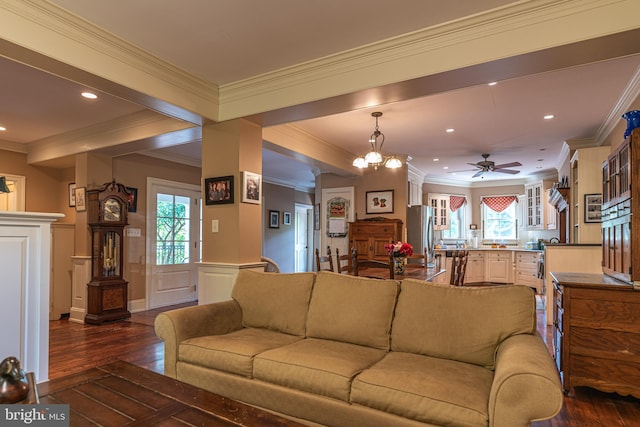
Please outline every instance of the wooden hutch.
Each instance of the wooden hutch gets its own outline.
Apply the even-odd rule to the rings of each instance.
[[[403,222],[399,219],[391,219],[380,217],[376,218],[357,220],[349,224],[349,242],[350,248],[356,248],[359,260],[373,260],[388,261],[389,257],[388,253],[384,246],[389,243],[394,243],[402,240]]]
[[[636,182],[640,176],[640,128],[636,128],[626,140],[609,155],[602,168],[603,183],[602,198],[602,274],[566,273],[552,273],[554,280],[554,307],[553,340],[554,356],[565,392],[570,392],[574,386],[588,386],[604,391],[640,397],[640,199]]]

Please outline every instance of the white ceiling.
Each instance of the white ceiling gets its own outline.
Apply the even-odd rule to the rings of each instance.
[[[640,69],[640,54],[504,80],[492,87],[482,84],[445,90],[433,90],[430,96],[404,96],[405,100],[292,123],[304,131],[356,154],[365,153],[375,123],[370,112],[381,110],[380,129],[386,136],[384,153],[412,157],[411,164],[426,174],[427,178],[469,183],[474,172],[448,173],[455,170],[471,169],[467,163],[481,161],[481,153],[489,153],[496,163],[522,162],[520,175],[486,174],[484,180],[525,177],[530,174],[553,170],[564,141],[578,138],[597,139],[617,111],[621,95],[632,85]],[[277,4],[260,0],[213,1],[207,0],[158,1],[154,0],[54,0],[52,2],[184,70],[217,85],[234,82],[256,75],[361,46],[366,44],[511,3],[507,0],[461,0],[445,2],[434,0],[406,0],[395,2],[353,0],[347,1],[301,2],[297,0],[278,0]],[[76,96],[82,86],[0,58],[0,123],[9,129],[0,135],[3,142],[25,144],[143,110],[139,105],[105,94],[97,101],[87,101]],[[268,179],[305,188],[312,187],[317,163],[297,161],[288,155],[265,150],[263,157],[263,175]],[[150,154],[196,162],[200,153],[199,142],[181,145]],[[542,120],[546,113],[557,117],[551,121]],[[455,133],[445,133],[446,128],[455,128]]]

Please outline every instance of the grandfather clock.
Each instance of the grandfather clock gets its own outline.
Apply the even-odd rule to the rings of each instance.
[[[106,321],[116,320],[131,317],[128,308],[128,283],[123,278],[123,234],[124,228],[127,224],[127,203],[129,194],[125,186],[114,181],[103,184],[100,189],[87,191],[87,211],[88,223],[91,229],[92,243],[91,255],[92,259],[91,281],[88,285],[86,323],[93,324],[100,324]]]

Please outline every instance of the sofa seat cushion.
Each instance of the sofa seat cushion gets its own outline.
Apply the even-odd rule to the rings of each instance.
[[[499,344],[512,335],[536,333],[536,305],[534,292],[528,286],[510,285],[483,287],[459,287],[437,284],[405,278],[402,282],[391,333],[391,350],[455,360],[492,368],[495,363],[495,355]]]
[[[403,352],[390,352],[379,362],[356,377],[353,382],[351,397],[351,402],[395,414],[400,416],[438,425],[475,427],[488,425],[488,403],[493,377],[493,371],[476,365]]]
[[[243,327],[265,328],[293,335],[305,336],[305,329],[310,298],[316,273],[267,273],[243,269],[239,271],[230,296],[241,306]]]
[[[360,372],[383,358],[386,352],[378,349],[335,341],[308,338],[289,345],[264,352],[256,356],[254,362],[254,378],[282,386],[333,398],[345,401],[349,400],[352,380]]]
[[[180,344],[178,357],[179,361],[240,375],[251,378],[253,370],[253,359],[256,354],[301,340],[302,338],[266,329],[244,328],[243,329],[222,335],[204,336],[185,340]]]
[[[307,337],[339,341],[373,347],[385,350],[389,349],[390,332],[394,309],[399,289],[399,282],[394,280],[386,280],[370,279],[329,272],[318,272],[316,279],[309,308],[307,327]]]

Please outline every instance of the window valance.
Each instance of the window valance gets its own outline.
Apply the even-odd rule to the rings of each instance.
[[[518,203],[518,198],[514,195],[510,196],[490,196],[482,197],[481,203],[485,204],[489,208],[496,212],[502,212],[513,203]]]
[[[451,195],[449,205],[451,213],[456,211],[460,208],[467,203],[466,197],[465,196],[461,196]]]

